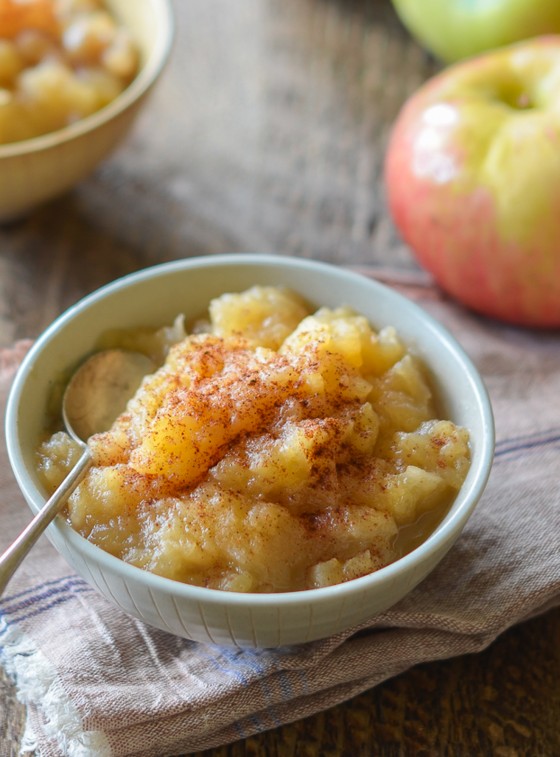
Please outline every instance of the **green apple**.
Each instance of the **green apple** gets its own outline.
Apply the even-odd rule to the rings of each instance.
[[[551,33],[560,33],[560,0],[393,0],[394,7],[403,23],[420,43],[444,62],[453,62],[505,45],[533,37]]]
[[[397,228],[421,264],[432,273],[443,289],[474,310],[514,324],[539,327],[560,327],[560,36],[547,36],[499,49],[456,64],[431,79],[406,101],[394,124],[386,153],[385,176],[388,204]]]

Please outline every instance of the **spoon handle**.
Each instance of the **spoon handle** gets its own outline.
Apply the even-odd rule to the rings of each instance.
[[[47,527],[64,506],[68,498],[80,482],[91,465],[92,459],[89,448],[85,447],[83,452],[77,463],[29,524],[4,553],[0,557],[0,596],[2,595],[8,583],[23,559]]]

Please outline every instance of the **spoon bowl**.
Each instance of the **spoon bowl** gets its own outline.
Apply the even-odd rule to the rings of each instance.
[[[111,349],[96,353],[83,363],[70,380],[64,394],[62,406],[62,418],[67,431],[77,442],[84,442],[94,434],[107,431],[135,392],[144,376],[152,372],[155,368],[153,361],[142,353],[118,349]]]

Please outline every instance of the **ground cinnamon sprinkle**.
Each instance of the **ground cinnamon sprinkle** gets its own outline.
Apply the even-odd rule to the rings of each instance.
[[[333,584],[367,574],[398,558],[408,548],[398,534],[427,510],[445,512],[469,467],[468,432],[434,417],[431,394],[421,367],[390,328],[376,333],[363,318],[347,309],[319,311],[307,316],[299,298],[281,289],[256,287],[238,295],[227,295],[211,303],[209,332],[187,335],[172,346],[162,367],[147,379],[111,430],[91,441],[96,465],[69,502],[68,517],[74,528],[101,547],[138,566],[175,579],[217,589],[254,592],[298,590]],[[41,446],[39,467],[51,488],[63,474],[70,440],[59,432]]]

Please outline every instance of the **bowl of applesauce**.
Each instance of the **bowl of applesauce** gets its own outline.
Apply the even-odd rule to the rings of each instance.
[[[170,54],[173,34],[173,20],[170,0],[0,0],[0,222],[16,219],[40,204],[64,192],[84,178],[121,143],[162,72]]]
[[[57,319],[30,350],[15,379],[8,402],[6,424],[8,451],[14,474],[33,513],[39,509],[79,457],[80,448],[63,429],[59,402],[69,375],[91,354],[114,346],[148,355],[154,365],[111,428],[90,438],[93,465],[47,533],[54,546],[87,582],[127,613],[155,627],[195,641],[237,646],[266,648],[310,642],[361,624],[399,601],[429,574],[456,541],[484,490],[492,462],[494,443],[492,410],[484,384],[467,355],[445,328],[412,302],[382,284],[336,266],[279,255],[229,254],[173,261],[128,275],[89,295]]]

